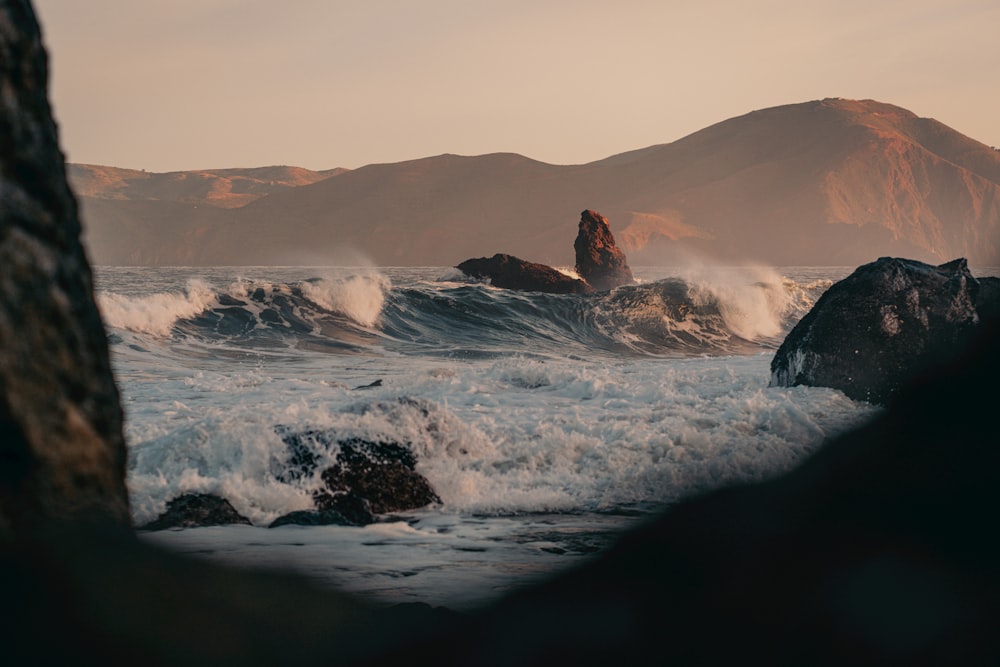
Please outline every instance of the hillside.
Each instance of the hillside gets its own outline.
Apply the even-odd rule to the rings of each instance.
[[[1000,266],[1000,153],[937,122],[880,102],[829,99],[764,109],[724,121],[676,141],[620,154],[585,165],[550,165],[509,153],[468,157],[445,155],[398,163],[372,165],[301,184],[294,183],[292,167],[275,190],[224,210],[206,194],[177,196],[166,183],[155,189],[137,178],[86,190],[78,179],[91,254],[98,264],[312,264],[338,261],[350,248],[383,265],[452,265],[467,258],[502,252],[549,264],[572,265],[572,241],[581,209],[603,212],[633,265],[671,263],[694,253],[728,260],[807,265],[856,265],[883,255],[897,255],[937,263],[965,255],[973,266]],[[200,182],[206,173],[235,182],[223,172],[180,172],[163,183]]]
[[[203,170],[155,173],[138,170],[83,164],[69,164],[67,176],[73,189],[80,196],[108,200],[151,200],[181,202],[231,208],[243,206],[261,197],[286,189],[314,183],[348,170],[336,169],[317,172],[297,167],[278,166],[238,169]]]

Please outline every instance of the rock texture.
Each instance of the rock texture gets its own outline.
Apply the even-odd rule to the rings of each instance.
[[[308,522],[319,521],[341,521],[346,524],[363,525],[375,521],[374,515],[420,508],[440,501],[429,482],[415,470],[417,461],[409,445],[392,442],[374,442],[357,438],[345,438],[335,431],[321,430],[292,431],[279,426],[278,433],[289,448],[288,468],[279,475],[280,480],[299,480],[312,477],[331,452],[335,452],[333,465],[326,466],[320,473],[323,486],[313,492],[316,508],[323,516],[298,515],[279,519],[284,523],[300,520]]]
[[[0,536],[33,526],[43,519],[98,517],[128,523],[128,502],[124,479],[126,453],[122,432],[122,415],[110,368],[107,341],[93,297],[92,276],[81,245],[76,203],[66,183],[64,164],[46,96],[47,62],[29,2],[8,1],[0,3]]]
[[[981,319],[979,312],[992,313],[997,311],[996,294],[992,280],[987,282],[986,289],[972,276],[963,258],[936,267],[907,259],[881,258],[859,268],[848,277],[832,286],[792,330],[777,351],[771,363],[771,386],[803,385],[834,387],[852,398],[879,404],[885,403],[896,390],[920,371],[963,346],[977,329]]]
[[[250,520],[239,514],[228,500],[211,494],[185,494],[169,501],[165,512],[153,521],[141,527],[140,530],[153,531],[174,528],[181,528],[238,524],[251,525]]]
[[[543,264],[528,262],[512,256],[499,253],[490,258],[468,259],[456,267],[467,275],[477,278],[490,280],[493,286],[508,289],[563,294],[582,294],[594,291],[592,287],[583,281],[571,277]]]
[[[627,263],[625,255],[616,245],[607,219],[595,211],[586,210],[581,213],[578,234],[574,243],[577,273],[596,290],[603,291],[634,283],[634,277]]]

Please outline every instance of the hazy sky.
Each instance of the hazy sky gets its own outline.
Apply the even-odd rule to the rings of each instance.
[[[34,0],[51,58],[53,106],[68,160],[158,171],[286,164],[318,169],[397,161],[449,152],[470,155],[509,150],[559,165],[586,162],[624,151],[672,141],[708,125],[761,108],[828,97],[874,98],[935,118],[989,145],[1000,145],[1000,8],[999,0],[701,0],[132,0]]]

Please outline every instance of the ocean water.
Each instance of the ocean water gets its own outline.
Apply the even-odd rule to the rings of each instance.
[[[223,496],[255,524],[143,533],[143,539],[182,552],[244,566],[288,568],[383,603],[418,601],[468,609],[601,552],[624,530],[679,499],[733,482],[761,480],[788,470],[832,436],[867,419],[875,409],[828,388],[768,388],[770,359],[786,333],[831,283],[850,273],[850,268],[689,266],[634,269],[640,284],[594,295],[545,295],[496,289],[445,267],[405,268],[343,267],[97,268],[98,302],[110,334],[113,363],[123,400],[130,458],[127,478],[136,525],[155,519],[173,497],[193,491]],[[410,448],[442,502],[428,508],[390,516],[369,527],[266,527],[289,511],[311,508],[318,477],[284,475],[291,464],[281,430],[327,430],[338,437],[400,443]],[[317,448],[321,463],[337,453]]]

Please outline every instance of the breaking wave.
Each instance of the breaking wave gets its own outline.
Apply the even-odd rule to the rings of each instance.
[[[395,289],[388,276],[372,271],[286,283],[242,279],[219,289],[202,280],[190,280],[183,291],[136,296],[107,292],[99,294],[99,305],[108,328],[155,337],[183,338],[210,344],[297,348],[335,352],[393,351],[456,356],[501,356],[513,352],[540,356],[594,353],[653,355],[732,354],[776,347],[791,325],[808,310],[829,283],[797,283],[769,270],[679,276],[591,295],[555,295],[504,290],[464,280],[454,271],[438,280]]]

